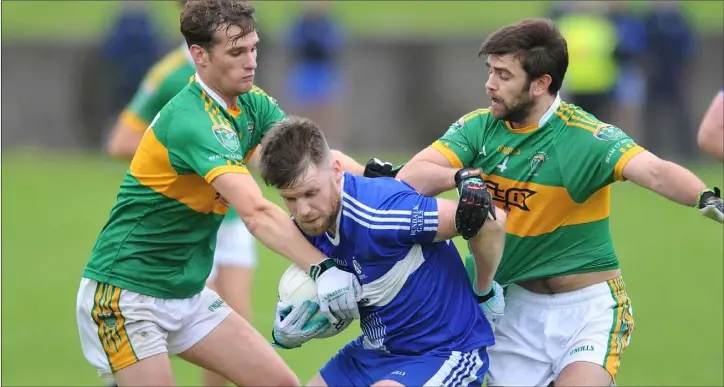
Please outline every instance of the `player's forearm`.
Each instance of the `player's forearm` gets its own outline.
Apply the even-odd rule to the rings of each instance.
[[[309,270],[311,265],[315,264],[326,258],[322,253],[311,245],[302,235],[288,215],[277,206],[269,201],[260,206],[248,216],[240,216],[251,234],[273,251],[286,257],[305,270]]]
[[[355,160],[340,151],[336,150],[331,150],[331,153],[334,158],[339,161],[341,165],[343,170],[349,173],[362,176],[364,172],[364,166],[360,164]]]
[[[671,162],[657,158],[649,153],[645,155],[637,156],[628,163],[631,164],[635,162],[642,165],[632,165],[632,170],[628,174],[629,164],[624,168],[624,177],[669,199],[683,205],[690,206],[697,205],[699,193],[707,188],[705,184],[695,175],[690,171],[683,167]],[[641,160],[637,160],[640,156]]]
[[[468,244],[470,251],[474,258],[476,265],[476,270],[475,291],[479,293],[485,292],[491,287],[499,264],[503,253],[505,243],[506,213],[496,208],[497,220],[494,221],[489,219],[485,224],[479,235],[469,240]]]
[[[424,160],[415,160],[413,159],[404,166],[397,174],[397,178],[411,185],[417,191],[426,196],[434,196],[452,189],[455,187],[455,174],[459,169],[452,167],[446,167]]]

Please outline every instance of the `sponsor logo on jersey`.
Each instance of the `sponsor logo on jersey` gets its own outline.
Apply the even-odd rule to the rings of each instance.
[[[594,137],[600,140],[605,141],[614,141],[619,140],[625,137],[625,133],[619,128],[609,124],[602,123],[595,129],[593,133]]]
[[[581,346],[574,349],[569,353],[569,355],[573,355],[580,352],[587,351],[595,351],[594,346],[592,345],[583,345],[585,346]]]
[[[538,152],[531,157],[530,168],[530,175],[535,177],[538,173],[543,164],[547,159],[547,157],[546,153],[542,152]]]
[[[527,199],[537,194],[537,192],[527,188],[522,188],[512,187],[507,189],[501,188],[499,183],[491,180],[484,180],[493,197],[493,200],[501,203],[504,205],[504,209],[508,210],[513,207],[519,208],[524,211],[531,211],[526,202]]]
[[[424,226],[424,213],[416,204],[412,210],[412,215],[410,230],[413,236],[419,233],[423,232]]]
[[[520,148],[517,148],[504,145],[501,145],[497,147],[497,151],[506,155],[519,155],[521,152]]]
[[[239,138],[237,134],[232,128],[227,125],[215,125],[211,127],[214,135],[221,145],[225,148],[231,152],[235,152],[239,150],[240,146],[240,142]]]

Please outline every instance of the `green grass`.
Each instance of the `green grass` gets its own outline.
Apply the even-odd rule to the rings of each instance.
[[[399,33],[432,36],[458,33],[477,36],[517,19],[544,15],[549,1],[506,2],[495,1],[338,1],[332,4],[332,9],[352,34],[373,35],[385,35]],[[24,1],[2,1],[2,34],[4,38],[33,38],[52,39],[72,37],[82,37],[99,38],[112,20],[113,13],[122,3],[114,1]],[[284,29],[288,21],[293,18],[299,7],[299,3],[294,1],[275,1],[266,0],[254,2],[258,9],[258,18],[264,31],[273,35]],[[683,6],[697,29],[704,31],[721,31],[723,25],[724,1],[686,1]],[[176,1],[156,1],[148,2],[168,36],[177,36],[179,9]],[[640,8],[645,7],[645,2],[638,1],[634,6]]]
[[[76,290],[91,247],[113,203],[126,165],[94,156],[53,154],[37,151],[2,155],[2,385],[98,385],[95,371],[82,358],[74,314]],[[692,209],[677,206],[629,183],[618,183],[613,190],[612,227],[630,295],[633,299],[636,321],[631,347],[624,355],[619,381],[619,385],[724,385],[723,318],[723,269],[724,244],[722,226],[702,217]],[[275,290],[278,279],[289,263],[262,247],[253,300],[255,326],[269,338],[275,305]],[[314,341],[297,350],[282,351],[283,357],[305,382],[336,350],[360,331],[354,326],[336,337]],[[178,382],[182,385],[198,385],[200,370],[177,359],[174,364]],[[702,165],[693,168],[709,185],[724,184],[722,165]],[[279,199],[275,192],[267,191],[269,198]]]

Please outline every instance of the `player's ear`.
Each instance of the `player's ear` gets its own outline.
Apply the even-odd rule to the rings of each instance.
[[[530,91],[537,97],[545,94],[548,92],[548,88],[551,84],[552,80],[551,76],[547,74],[544,74],[531,82]]]
[[[334,175],[335,181],[340,181],[342,177],[344,170],[341,163],[337,158],[333,158],[332,165],[332,170]]]
[[[205,49],[198,45],[193,45],[189,46],[189,51],[196,67],[206,67],[209,60],[209,53]]]

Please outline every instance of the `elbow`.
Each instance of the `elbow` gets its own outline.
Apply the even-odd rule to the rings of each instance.
[[[235,207],[235,210],[249,232],[253,235],[257,235],[259,229],[266,223],[264,220],[268,213],[270,203],[266,201],[260,201],[259,203],[251,204],[247,204],[242,207]]]

